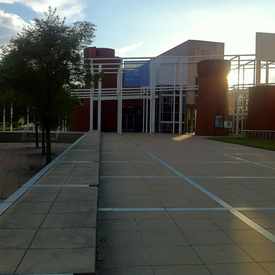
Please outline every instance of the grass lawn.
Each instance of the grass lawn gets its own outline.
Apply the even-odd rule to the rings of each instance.
[[[252,147],[259,148],[267,150],[275,151],[275,141],[273,140],[267,140],[254,138],[246,137],[239,137],[228,136],[224,137],[211,137],[208,139],[213,140],[228,143],[244,145],[244,146],[248,146]]]

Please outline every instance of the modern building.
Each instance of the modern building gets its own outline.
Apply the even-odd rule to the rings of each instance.
[[[195,131],[195,110],[197,87],[197,63],[203,60],[216,59],[223,59],[224,53],[224,43],[193,40],[189,40],[153,58],[122,58],[115,56],[115,51],[111,49],[93,47],[85,49],[85,60],[91,64],[91,71],[93,75],[99,74],[103,77],[93,86],[91,91],[82,89],[82,96],[86,91],[87,98],[82,98],[82,104],[74,111],[72,130],[85,131],[92,129],[100,129],[104,131],[131,132],[174,132]]]
[[[171,49],[156,57],[134,57],[130,58],[116,57],[114,49],[99,48],[93,47],[85,49],[85,63],[89,64],[93,81],[84,89],[75,90],[72,94],[79,97],[83,103],[74,112],[72,130],[85,131],[96,129],[103,131],[123,132],[166,133],[181,134],[185,132],[195,132],[200,135],[221,135],[229,132],[238,134],[245,130],[269,128],[264,130],[275,129],[274,120],[268,119],[269,123],[263,124],[261,120],[263,110],[269,111],[264,117],[269,118],[275,117],[275,109],[271,107],[264,108],[271,105],[264,102],[259,109],[257,101],[264,98],[268,101],[273,102],[275,59],[275,34],[256,33],[256,54],[224,55],[224,43],[207,41],[189,40]],[[272,87],[262,88],[263,84]]]

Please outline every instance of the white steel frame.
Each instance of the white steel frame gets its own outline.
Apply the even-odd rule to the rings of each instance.
[[[183,112],[183,101],[186,96],[187,91],[197,92],[198,86],[188,82],[176,83],[175,78],[167,85],[157,85],[154,76],[152,62],[157,58],[145,57],[134,57],[132,58],[94,58],[88,59],[91,69],[91,75],[100,74],[115,74],[117,77],[117,88],[102,88],[102,78],[99,78],[97,89],[92,82],[90,89],[76,89],[72,91],[72,95],[82,99],[90,99],[90,130],[94,130],[93,123],[93,102],[97,102],[98,108],[97,123],[98,127],[97,131],[101,131],[101,109],[102,101],[109,100],[117,100],[117,133],[122,135],[122,120],[123,114],[122,110],[123,100],[132,99],[138,99],[142,100],[143,111],[142,128],[142,132],[153,134],[156,132],[156,112],[158,107],[158,131],[161,131],[161,125],[167,123],[172,124],[172,134],[182,134],[184,129]],[[254,54],[243,54],[241,55],[225,55],[224,60],[230,61],[229,86],[229,95],[234,95],[235,101],[234,112],[232,116],[233,124],[232,132],[237,135],[245,129],[245,123],[247,115],[248,95],[249,88],[256,85],[265,84],[274,85],[275,83],[270,80],[271,71],[275,69],[275,62],[269,61],[259,61]],[[150,80],[149,87],[127,88],[123,86],[123,72],[133,70],[149,61],[150,63]],[[175,72],[175,77],[177,74],[178,64],[195,64],[204,59],[220,59],[220,56],[189,56],[187,57],[179,57],[174,64]],[[162,110],[161,103],[162,97],[172,97],[172,108],[173,112],[171,121],[164,121],[160,120]],[[175,108],[176,101],[179,103],[179,115],[176,117]],[[264,72],[265,74],[265,79],[261,79]],[[178,124],[177,131],[175,125]],[[158,99],[158,105],[155,104]]]

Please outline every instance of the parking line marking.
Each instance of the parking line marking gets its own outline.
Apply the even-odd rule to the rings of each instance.
[[[33,187],[33,188],[37,188],[41,189],[46,188],[61,188],[59,189],[66,188],[71,188],[69,187],[76,188],[86,188],[91,186],[88,184],[58,184],[60,185],[56,184],[39,184],[38,182],[38,184]]]
[[[109,178],[126,179],[160,179],[164,178],[162,179],[173,178],[179,178],[176,176],[100,176],[101,179]]]
[[[186,176],[163,160],[151,153],[146,153],[153,159],[154,159],[160,163],[180,178],[181,178],[188,183],[205,194],[213,200],[229,211],[235,216],[262,235],[267,239],[275,243],[275,236],[267,230],[240,212],[232,206],[214,194],[209,191],[205,188],[190,178]]]
[[[89,163],[93,163],[96,161],[61,161],[60,164],[84,164]]]
[[[140,164],[150,164],[153,162],[151,161],[139,161],[135,160],[131,161],[123,160],[125,161],[103,161],[105,160],[101,161],[101,163],[105,163],[109,164],[107,163],[114,164],[112,163],[122,164],[126,164],[130,163],[135,164],[135,163]]]
[[[275,207],[236,207],[235,209],[239,210],[240,211],[272,211],[270,212],[275,211]]]
[[[202,212],[221,211],[228,211],[228,209],[222,207],[210,208],[167,208],[163,207],[165,208],[98,208],[98,211],[101,212]]]
[[[258,162],[252,161],[239,157],[231,155],[227,155],[236,160],[237,160],[247,163],[252,164],[256,166],[257,166],[270,169],[273,170],[275,170],[275,167],[274,167],[264,164]]]
[[[269,176],[271,177],[263,176],[196,176],[190,175],[187,177],[191,178],[206,179],[275,179],[275,176]]]

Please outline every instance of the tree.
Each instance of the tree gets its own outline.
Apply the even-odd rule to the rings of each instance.
[[[85,82],[86,71],[82,61],[82,55],[83,49],[91,43],[94,37],[95,26],[88,22],[77,22],[71,25],[67,25],[64,18],[60,18],[55,11],[50,8],[42,19],[35,19],[33,24],[27,27],[12,40],[4,50],[0,68],[3,73],[1,77],[6,84],[17,92],[17,96],[27,99],[35,109],[37,118],[40,122],[41,127],[45,130],[47,164],[51,161],[51,142],[50,131],[56,127],[61,115],[67,112],[70,99],[70,91],[71,87]]]

